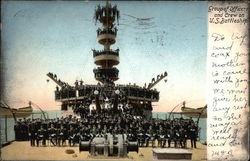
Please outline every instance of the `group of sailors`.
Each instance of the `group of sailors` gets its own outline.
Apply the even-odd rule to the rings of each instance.
[[[101,55],[107,54],[108,55],[114,55],[119,56],[119,53],[120,49],[118,48],[115,50],[110,49],[108,50],[98,50],[92,49],[93,53],[93,57],[95,57]]]
[[[64,82],[57,78],[57,75],[52,73],[53,72],[49,72],[47,75],[52,78],[52,79],[56,81],[60,84],[62,88],[70,88],[71,86],[67,83]],[[58,86],[57,89],[56,87],[57,91],[59,90]]]
[[[107,103],[106,107],[104,107],[100,109],[100,113],[104,113],[102,114],[106,116],[104,117],[108,117],[110,115],[115,115],[115,113],[124,113],[122,114],[129,115],[133,115],[142,116],[137,113],[132,106],[123,106],[125,107],[118,106],[117,110],[118,111],[114,112],[113,108],[111,108],[110,104],[108,105]],[[78,106],[71,105],[71,107],[74,113],[78,115],[82,118],[85,118],[89,116],[89,114],[94,115],[96,115],[98,111],[97,110],[94,106],[86,107],[87,106],[82,106],[82,104],[81,104]],[[139,113],[142,114],[142,113],[143,112]]]
[[[56,88],[55,95],[56,99],[74,98],[77,96],[77,92],[75,91],[78,91],[78,96],[80,97],[84,96],[86,97],[90,97],[94,96],[94,91],[97,90],[100,92],[100,91],[104,91],[106,87],[101,86],[100,84],[96,86],[87,85],[83,85],[83,81],[82,80],[80,81],[76,81],[74,86],[67,88],[63,88],[59,89],[58,85]],[[145,88],[137,86],[138,85],[133,85],[129,84],[131,85],[119,86],[114,86],[116,87],[112,90],[114,91],[119,90],[120,92],[119,96],[123,97],[122,96],[122,95],[134,97],[140,97],[149,99],[153,99],[158,100],[159,98],[159,92],[154,89],[155,90],[149,90]],[[108,82],[108,77],[107,80]]]
[[[145,83],[144,86],[144,87],[151,88],[153,84],[154,84],[161,79],[162,79],[168,75],[167,72],[164,72],[164,74],[159,75],[158,74],[156,78],[152,78],[151,83],[148,84],[148,87]]]
[[[96,21],[100,19],[102,17],[106,17],[104,16],[108,17],[109,16],[117,19],[118,20],[120,16],[120,13],[118,9],[117,10],[117,5],[111,6],[111,4],[106,5],[108,6],[102,6],[102,8],[99,4],[96,8],[95,13],[95,17],[94,17]]]
[[[117,34],[118,29],[116,27],[112,26],[110,28],[101,30],[99,27],[96,31],[97,31],[97,36],[99,36],[101,34],[112,34],[116,36]]]
[[[44,146],[48,145],[61,146],[65,146],[67,141],[69,146],[73,146],[81,141],[89,141],[95,137],[104,137],[108,133],[115,135],[118,134],[126,134],[129,141],[138,141],[140,147],[151,145],[153,147],[157,146],[162,148],[167,147],[173,147],[187,148],[187,140],[191,140],[191,147],[196,149],[196,142],[198,131],[197,123],[190,119],[177,118],[164,120],[146,119],[128,114],[120,113],[113,114],[105,113],[90,113],[83,118],[70,117],[44,120],[40,119],[35,119],[33,120],[29,119],[19,120],[15,126],[15,132],[16,140],[30,140],[31,146]]]

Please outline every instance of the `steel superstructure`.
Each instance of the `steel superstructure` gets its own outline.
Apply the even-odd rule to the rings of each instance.
[[[102,108],[111,108],[115,111],[124,108],[129,108],[133,110],[134,115],[150,118],[152,117],[152,102],[156,102],[159,101],[159,93],[156,89],[152,89],[155,85],[167,76],[167,72],[157,76],[157,79],[153,78],[151,82],[143,87],[141,87],[135,84],[130,85],[115,84],[115,81],[119,79],[119,70],[115,66],[119,64],[120,60],[119,56],[120,52],[119,48],[117,49],[112,49],[111,46],[116,43],[116,38],[118,31],[120,12],[116,5],[112,5],[108,2],[103,6],[98,5],[95,10],[94,17],[96,23],[101,23],[101,28],[97,28],[97,42],[103,46],[103,50],[93,50],[94,63],[98,66],[93,70],[95,78],[99,83],[96,85],[92,85],[84,84],[83,81],[76,81],[73,87],[72,86],[58,78],[56,74],[48,73],[47,76],[57,83],[55,94],[55,100],[62,103],[61,106],[61,110],[65,113],[72,111],[70,114],[76,114],[83,109],[90,108],[90,105],[93,105],[97,112],[100,112]]]

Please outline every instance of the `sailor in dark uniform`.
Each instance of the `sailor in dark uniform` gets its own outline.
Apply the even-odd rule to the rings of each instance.
[[[126,130],[126,132],[128,141],[137,141],[137,139],[135,135],[135,131],[134,133],[133,130],[129,128]]]
[[[63,126],[63,132],[62,145],[66,144],[66,141],[68,137],[68,131],[66,126]]]
[[[161,139],[159,139],[160,135],[160,126],[158,122],[153,130],[154,134],[154,144],[155,144],[156,139],[157,141]],[[159,147],[159,144],[158,145]]]
[[[171,141],[169,143],[170,137],[170,129],[168,128],[169,129],[165,128],[165,142],[163,143],[165,148],[166,142],[168,142],[168,147],[170,147]]]
[[[16,141],[20,141],[21,139],[21,119],[19,119],[19,121],[15,124],[14,128],[15,134],[15,139]]]
[[[191,126],[190,124],[189,133],[191,142],[191,146],[192,148],[196,148],[196,144],[197,134],[198,129],[196,125],[195,125],[193,122]]]
[[[36,132],[35,125],[32,121],[32,123],[30,123],[29,128],[29,132],[30,142],[31,146],[35,146]]]
[[[63,126],[62,124],[60,128],[60,129],[57,130],[57,145],[60,146],[62,145],[63,146],[66,140],[66,136],[65,138],[66,135],[65,132],[66,134],[66,130]]]
[[[20,127],[21,125],[20,131],[21,129],[20,133],[21,137],[20,139],[21,141],[25,141],[29,140],[28,127],[26,120],[25,118],[23,122],[22,120]]]
[[[92,126],[94,127],[90,130],[92,138],[93,138],[97,135],[98,131],[95,125]]]
[[[90,141],[91,140],[90,129],[87,128],[89,127],[86,128],[83,126],[80,131],[80,140],[83,141]]]
[[[138,140],[137,137],[137,131],[135,130],[134,129],[132,125],[133,124],[130,124],[127,130],[126,131],[126,132],[128,136],[129,137],[127,137],[129,141],[137,141]]]
[[[39,142],[41,141],[43,137],[41,128],[40,127],[37,131],[37,135],[36,142],[37,146],[39,146]]]
[[[113,134],[113,130],[114,128],[111,124],[108,129],[108,133]]]
[[[112,131],[112,135],[116,135],[120,133],[119,132],[118,126],[114,126],[114,129]]]
[[[37,136],[37,146],[39,146],[39,142],[42,141],[42,145],[45,146],[46,146],[46,131],[43,127],[42,125],[41,127],[38,131]]]
[[[156,137],[157,135],[152,126],[149,127],[149,132],[148,132],[150,136],[149,142],[150,140],[152,143],[152,147],[156,147],[155,146]]]
[[[72,145],[74,146],[75,142],[74,144],[74,138],[76,134],[75,135],[75,131],[73,127],[74,126],[70,126],[69,133],[68,131],[68,136],[69,146],[73,146]]]
[[[179,144],[180,146],[180,134],[179,130],[175,128],[174,131],[174,145],[176,149]]]
[[[139,147],[143,147],[144,143],[145,140],[143,134],[144,136],[144,132],[141,126],[139,126],[139,128],[137,132],[138,139],[139,145]],[[137,126],[138,128],[138,125]]]
[[[33,120],[32,123],[34,127],[34,142],[36,145],[37,141],[37,137],[38,129],[39,129],[37,125],[37,120]]]
[[[151,139],[151,136],[149,130],[146,130],[145,133],[145,139],[146,147],[148,147],[150,139]]]
[[[103,130],[101,126],[101,124],[99,124],[97,130],[97,135],[95,136],[99,137],[103,137],[104,135]]]
[[[160,126],[159,134],[158,139],[158,147],[159,147],[163,148],[165,145],[166,141],[165,132],[162,126]]]
[[[169,130],[168,128],[167,134],[168,138],[168,147],[171,147],[171,142],[175,140],[174,128],[172,126]]]
[[[78,127],[80,127],[77,123],[76,126],[74,129],[75,136],[74,139],[74,143],[79,143],[80,139],[80,128]]]
[[[28,140],[26,134],[26,130],[27,132],[26,128],[26,124],[25,120],[21,121],[20,122],[20,141],[24,141]]]
[[[48,125],[48,121],[46,120],[44,120],[42,124],[42,125],[44,129],[44,133],[45,137],[44,135],[45,139],[45,144],[46,146],[46,142],[49,141],[49,134],[48,127],[49,129]]]
[[[87,133],[85,130],[81,135],[81,141],[90,141],[92,139],[90,133]]]
[[[53,127],[55,126],[52,124],[51,123],[51,128],[48,129],[49,135],[49,139],[51,143],[55,146],[57,143],[57,129]]]
[[[185,129],[183,128],[181,128],[180,131],[180,145],[182,148],[186,148],[186,147],[187,133]]]

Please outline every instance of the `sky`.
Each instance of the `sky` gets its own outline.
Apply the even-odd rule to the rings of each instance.
[[[97,43],[96,31],[100,24],[95,24],[94,18],[94,9],[99,4],[106,4],[102,1],[89,2],[79,1],[2,1],[2,49],[4,68],[4,77],[5,81],[4,86],[4,101],[12,107],[18,108],[27,105],[29,100],[35,103],[45,110],[60,110],[60,103],[54,101],[54,92],[56,85],[53,81],[47,82],[48,77],[45,75],[49,72],[56,73],[60,79],[73,85],[75,81],[82,79],[85,84],[98,84],[94,78],[93,69],[97,67],[94,63],[92,49],[102,50],[103,46]],[[151,79],[161,73],[168,72],[167,81],[162,81],[154,87],[160,92],[160,101],[154,104],[154,111],[159,112],[164,112],[171,111],[173,107],[185,100],[190,107],[200,107],[206,105],[206,65],[207,43],[207,2],[179,2],[149,1],[139,2],[111,1],[112,4],[117,4],[121,17],[119,22],[116,43],[110,48],[120,50],[120,63],[117,67],[119,70],[119,80],[115,83],[122,84],[135,83],[142,86],[146,83],[150,83]],[[141,21],[137,18],[148,18],[148,20]]]

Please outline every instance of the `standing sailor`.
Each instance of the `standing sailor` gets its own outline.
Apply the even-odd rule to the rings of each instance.
[[[192,123],[190,127],[190,132],[189,130],[190,135],[191,145],[192,148],[196,148],[196,144],[197,134],[198,129],[196,124],[194,123]]]
[[[36,132],[35,125],[32,121],[29,125],[29,130],[30,142],[31,146],[35,146]]]

